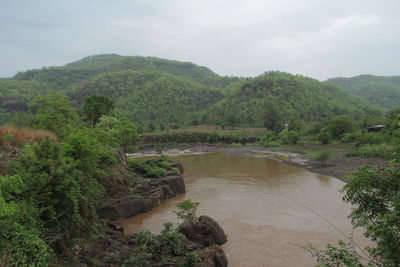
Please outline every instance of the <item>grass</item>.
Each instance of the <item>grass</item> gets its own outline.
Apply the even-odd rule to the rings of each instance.
[[[11,125],[7,125],[0,127],[0,147],[7,144],[15,146],[23,146],[23,145],[41,141],[46,138],[48,138],[52,141],[56,141],[57,137],[51,132],[46,130],[38,129],[17,128]]]
[[[346,156],[353,157],[375,157],[389,159],[393,157],[394,155],[395,147],[391,145],[385,144],[378,144],[372,145],[366,144],[368,145],[361,146],[346,154]]]

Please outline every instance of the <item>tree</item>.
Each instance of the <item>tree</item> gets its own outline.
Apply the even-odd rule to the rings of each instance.
[[[68,97],[58,92],[52,92],[45,96],[39,96],[35,98],[29,106],[35,115],[33,117],[33,127],[38,128],[46,129],[51,131],[55,133],[59,136],[63,135],[64,132],[75,124],[78,120],[78,116],[75,109],[71,108],[69,104]]]
[[[103,115],[110,115],[114,109],[115,105],[113,101],[106,97],[101,95],[92,95],[87,97],[86,96],[85,101],[82,110],[83,110],[84,120],[88,122],[93,126],[96,125],[96,124]]]
[[[325,166],[326,168],[326,164],[329,159],[331,155],[331,152],[326,150],[322,150],[324,151],[315,152],[317,153],[313,154],[313,159],[317,161],[322,163],[324,168]]]
[[[130,145],[134,145],[138,138],[137,130],[136,126],[132,122],[127,119],[118,120],[117,118],[110,116],[102,116],[99,121],[96,125],[96,128],[103,132],[99,134],[102,135],[103,141],[112,145],[121,146],[125,151]]]
[[[355,171],[350,177],[350,182],[342,188],[344,195],[343,200],[350,203],[354,208],[350,215],[353,226],[363,228],[365,236],[375,242],[375,246],[365,248],[362,256],[356,252],[353,245],[344,245],[343,241],[339,241],[339,247],[328,245],[326,250],[319,251],[311,247],[311,252],[322,266],[378,266],[393,267],[400,266],[400,170],[394,165],[393,165],[384,170],[377,169],[370,166],[364,166]],[[400,130],[395,130],[392,134],[396,137],[395,144],[396,146],[395,161],[400,162]],[[368,265],[364,264],[366,256],[368,259]]]
[[[347,115],[342,115],[334,118],[329,121],[328,125],[328,129],[334,138],[339,138],[345,133],[354,131],[356,127],[355,124],[354,120]]]

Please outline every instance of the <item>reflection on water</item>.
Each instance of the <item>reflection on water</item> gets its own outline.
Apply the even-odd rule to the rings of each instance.
[[[151,211],[124,221],[124,233],[133,233],[143,229],[148,229],[153,232],[158,233],[166,221],[176,221],[176,215],[172,212],[177,204],[184,199],[188,198],[201,203],[197,213],[209,215],[221,224],[228,236],[228,243],[223,246],[231,266],[312,266],[316,263],[304,249],[309,243],[321,248],[328,243],[335,243],[339,239],[346,239],[340,233],[325,221],[326,220],[348,234],[352,234],[359,245],[363,246],[368,244],[359,232],[353,233],[352,227],[347,217],[350,212],[350,207],[341,201],[341,194],[337,191],[345,184],[337,179],[311,173],[301,169],[293,167],[271,159],[239,156],[232,156],[222,153],[195,155],[176,157],[183,165],[185,169],[185,178],[187,193],[164,203]]]

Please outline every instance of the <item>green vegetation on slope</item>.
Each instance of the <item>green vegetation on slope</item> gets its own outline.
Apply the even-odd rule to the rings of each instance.
[[[323,83],[313,79],[281,72],[269,72],[256,78],[251,79],[247,79],[237,84],[236,91],[212,107],[207,115],[210,121],[216,124],[241,125],[264,126],[277,131],[281,130],[291,119],[299,119],[303,121],[322,121],[338,115],[347,114],[354,118],[359,118],[366,114],[380,114],[379,110],[358,99],[347,94],[338,87],[328,83]]]
[[[341,86],[348,92],[365,99],[366,100],[373,104],[376,104],[386,109],[392,109],[398,107],[400,102],[400,76],[386,76],[360,75],[355,77],[349,78],[332,78],[327,81],[337,84]]]
[[[81,106],[84,97],[96,94],[105,96],[113,100],[116,105],[113,115],[129,119],[137,125],[139,133],[181,127],[189,125],[212,124],[223,126],[263,126],[278,132],[287,124],[294,120],[299,120],[305,122],[326,120],[339,115],[346,114],[357,120],[368,114],[375,117],[380,114],[379,108],[341,90],[338,86],[297,75],[279,72],[270,72],[255,78],[222,77],[206,68],[191,63],[148,57],[128,57],[111,54],[88,57],[61,67],[52,67],[18,73],[13,79],[5,79],[0,82],[0,122],[12,121],[20,123],[33,112],[28,105],[35,96],[46,94],[51,90],[60,91],[69,96],[74,107]],[[19,114],[14,118],[18,112],[28,112]]]

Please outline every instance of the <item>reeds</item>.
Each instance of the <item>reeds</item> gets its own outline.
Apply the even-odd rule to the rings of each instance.
[[[57,137],[52,132],[45,130],[41,129],[37,129],[17,128],[11,125],[7,125],[0,127],[0,146],[8,144],[15,146],[23,146],[23,145],[41,141],[47,137],[52,141],[56,141]]]

